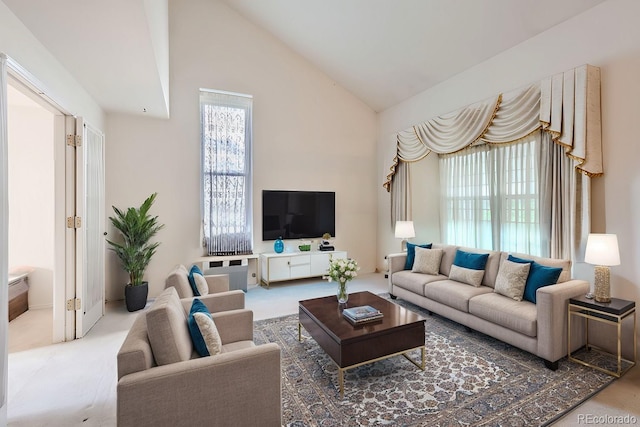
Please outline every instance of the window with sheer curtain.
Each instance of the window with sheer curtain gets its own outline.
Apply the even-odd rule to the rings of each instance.
[[[252,96],[215,91],[201,90],[200,95],[202,162],[202,203],[203,225],[203,244],[208,255],[232,255],[252,253],[252,143]]]
[[[497,250],[528,253],[534,255],[547,255],[542,243],[545,239],[542,235],[544,231],[540,224],[540,192],[539,177],[541,150],[540,132],[536,133],[520,142],[502,145],[491,145],[485,144],[468,148],[453,154],[440,155],[441,186],[442,190],[441,217],[444,242],[457,245]]]

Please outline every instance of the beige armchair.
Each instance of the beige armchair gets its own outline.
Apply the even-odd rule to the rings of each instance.
[[[193,291],[188,279],[188,271],[184,265],[178,265],[168,275],[165,282],[165,288],[174,287],[178,294],[179,298],[190,298],[194,297]],[[218,275],[203,275],[208,285],[208,293],[211,294],[223,292],[239,292],[245,294],[241,291],[229,291],[229,278],[227,274],[222,274]]]
[[[216,312],[221,294],[208,295],[199,298],[210,310],[222,341],[222,353],[214,356],[201,357],[194,351],[187,324],[187,314],[193,299],[179,299],[175,288],[171,287],[163,292],[147,311],[139,314],[117,355],[118,369],[117,398],[117,423],[119,427],[144,425],[163,426],[281,426],[281,384],[280,347],[274,343],[259,345],[253,344],[253,312],[244,309]]]

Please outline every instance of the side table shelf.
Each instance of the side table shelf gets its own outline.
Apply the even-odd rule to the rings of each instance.
[[[635,302],[616,298],[612,298],[610,303],[601,303],[583,296],[576,298],[570,298],[568,306],[568,360],[591,367],[611,375],[619,378],[627,371],[636,364],[637,352],[636,313],[635,306]],[[617,358],[617,370],[615,371],[578,359],[572,356],[571,349],[571,323],[574,316],[580,317],[585,319],[585,343],[587,352],[594,349],[606,354],[610,353],[596,346],[589,343],[589,321],[591,320],[617,327],[617,353],[612,355]],[[626,317],[633,315],[633,360],[624,359],[621,354],[622,348],[622,322]],[[623,361],[627,365],[623,369]]]

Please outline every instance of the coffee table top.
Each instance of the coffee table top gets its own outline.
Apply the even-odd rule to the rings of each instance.
[[[415,313],[370,292],[365,291],[349,294],[349,302],[341,307],[335,295],[300,301],[299,305],[300,309],[305,311],[309,316],[314,318],[318,325],[331,335],[338,341],[344,341],[370,334],[383,333],[389,330],[425,321],[425,319]],[[355,325],[351,323],[342,316],[342,309],[349,307],[354,307],[368,305],[381,311],[384,315],[382,319]]]

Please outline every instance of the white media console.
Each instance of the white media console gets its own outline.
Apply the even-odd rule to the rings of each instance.
[[[315,277],[323,276],[327,273],[330,260],[334,259],[347,258],[347,251],[307,251],[309,252],[271,253],[264,253],[260,254],[260,281],[268,287],[271,282],[277,282],[295,279]]]

